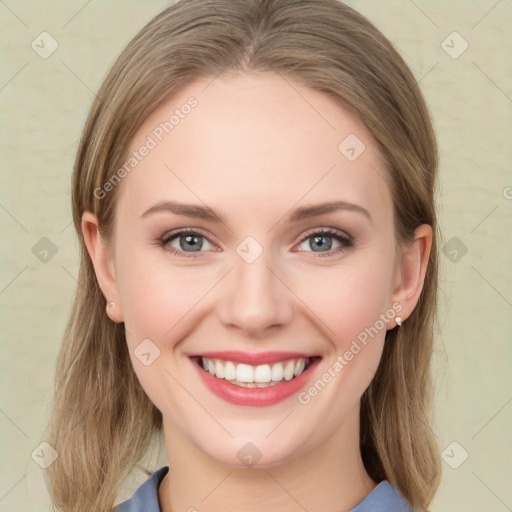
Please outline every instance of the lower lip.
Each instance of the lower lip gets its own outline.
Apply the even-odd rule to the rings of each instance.
[[[313,361],[301,375],[283,383],[263,388],[248,388],[239,386],[232,384],[224,379],[220,379],[213,376],[208,372],[202,369],[193,359],[191,362],[196,368],[201,378],[210,391],[220,398],[232,404],[246,406],[261,407],[274,405],[299,392],[305,385],[311,374],[314,367],[318,364],[318,360]]]

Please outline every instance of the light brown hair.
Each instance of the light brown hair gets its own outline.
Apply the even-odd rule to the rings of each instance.
[[[226,72],[267,71],[292,79],[331,96],[357,116],[372,134],[385,161],[393,202],[397,243],[406,243],[420,224],[430,224],[433,229],[433,243],[422,293],[416,308],[401,328],[388,330],[381,362],[372,382],[361,398],[360,448],[367,472],[376,482],[386,479],[396,486],[414,507],[427,508],[440,482],[440,457],[432,429],[431,406],[433,392],[430,373],[437,295],[437,227],[434,200],[438,162],[436,142],[427,107],[413,75],[394,47],[369,20],[337,0],[183,0],[171,5],[149,22],[124,49],[105,79],[91,107],[78,148],[72,181],[72,201],[74,224],[81,246],[79,284],[56,367],[53,406],[44,438],[58,452],[58,459],[44,471],[54,510],[74,512],[111,510],[121,484],[144,455],[153,437],[162,427],[162,415],[144,392],[131,365],[123,325],[111,322],[105,312],[105,299],[99,287],[81,232],[81,215],[88,210],[98,217],[102,237],[108,242],[113,228],[113,217],[120,185],[100,199],[94,194],[123,164],[132,138],[144,120],[169,97],[194,80]]]

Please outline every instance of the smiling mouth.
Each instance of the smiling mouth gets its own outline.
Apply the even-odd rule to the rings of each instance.
[[[220,380],[224,380],[236,386],[247,388],[265,388],[288,382],[300,376],[310,365],[315,360],[319,359],[319,357],[302,357],[285,360],[269,364],[252,365],[233,361],[214,358],[209,358],[202,356],[193,357],[200,368],[214,377]]]

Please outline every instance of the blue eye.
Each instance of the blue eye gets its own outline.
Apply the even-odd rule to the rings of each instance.
[[[161,245],[166,247],[166,249],[173,254],[188,257],[197,257],[201,251],[204,245],[204,241],[211,245],[209,241],[207,241],[206,237],[197,232],[189,230],[184,230],[164,236],[161,242]],[[178,248],[172,245],[173,242],[177,242]],[[192,249],[189,253],[188,249]]]
[[[300,243],[300,245],[307,243],[311,251],[303,248],[299,248],[299,252],[312,252],[319,257],[327,257],[336,255],[353,246],[354,244],[352,237],[332,228],[323,228],[311,232],[304,237]],[[189,230],[180,230],[182,231],[173,232],[166,234],[158,243],[172,254],[182,257],[199,257],[204,251],[202,249],[210,250],[213,245],[206,237],[197,231]],[[333,248],[333,241],[339,244]]]
[[[347,235],[332,228],[324,228],[308,234],[302,241],[300,245],[307,243],[309,247],[313,251],[308,251],[300,248],[299,251],[312,252],[321,257],[327,257],[335,255],[353,246],[353,239]],[[333,250],[333,240],[337,242],[338,246]]]

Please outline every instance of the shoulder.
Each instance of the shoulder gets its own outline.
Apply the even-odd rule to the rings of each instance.
[[[383,480],[355,507],[350,510],[350,512],[413,512],[413,509],[406,499],[401,494],[389,481]]]
[[[156,471],[145,481],[141,484],[130,498],[112,509],[112,512],[161,512],[158,499],[158,487],[160,483],[169,470],[169,466],[164,466]]]
[[[385,479],[379,483],[358,505],[350,510],[350,512],[413,512],[413,509],[407,501],[393,485]],[[146,481],[139,486],[130,499],[123,502],[116,507],[112,509],[112,512],[161,512],[158,500],[158,487],[160,483],[169,470],[169,466],[165,466],[154,472]]]

